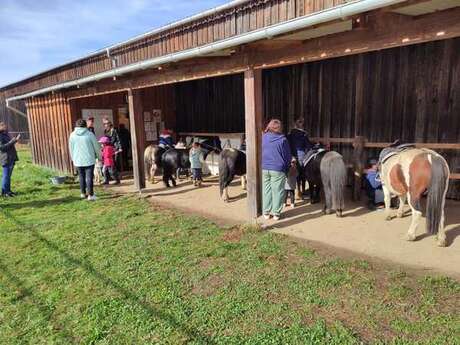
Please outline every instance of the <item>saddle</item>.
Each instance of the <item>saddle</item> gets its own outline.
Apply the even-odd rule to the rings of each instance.
[[[313,148],[308,151],[307,151],[302,163],[301,163],[304,168],[310,161],[314,159],[321,153],[326,151],[326,149],[324,147],[315,145]]]
[[[383,149],[380,154],[379,157],[378,166],[380,166],[384,163],[391,157],[400,153],[407,150],[415,148],[415,144],[400,144],[399,140],[397,141],[396,141],[388,147]]]

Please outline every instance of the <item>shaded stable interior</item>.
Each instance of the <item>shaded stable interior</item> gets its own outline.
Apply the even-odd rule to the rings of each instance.
[[[247,138],[248,158],[248,206],[250,217],[255,218],[260,208],[260,170],[261,134],[264,123],[272,117],[282,118],[287,132],[292,127],[295,116],[305,116],[305,128],[313,139],[321,142],[342,153],[354,175],[360,175],[366,159],[375,156],[381,148],[396,139],[435,149],[447,158],[452,172],[452,179],[448,196],[460,200],[460,143],[460,7],[432,0],[398,4],[387,9],[362,14],[301,30],[284,36],[266,39],[214,54],[136,72],[26,99],[34,162],[66,172],[72,172],[67,146],[67,140],[75,120],[82,115],[82,109],[112,109],[116,126],[120,109],[126,109],[133,142],[134,181],[139,189],[144,187],[143,151],[147,144],[144,128],[144,112],[160,108],[165,126],[178,132],[223,133],[244,132]],[[251,1],[233,11],[195,26],[185,27],[170,35],[148,38],[113,49],[111,59],[103,53],[71,65],[66,65],[22,83],[16,83],[3,92],[7,96],[27,92],[56,83],[108,70],[111,65],[122,66],[217,41],[339,5],[344,1],[311,1]]]

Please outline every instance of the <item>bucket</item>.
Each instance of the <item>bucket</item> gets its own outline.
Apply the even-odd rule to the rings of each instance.
[[[51,178],[50,179],[51,183],[54,185],[60,185],[65,183],[66,179],[65,175],[64,177],[60,176],[56,176]]]

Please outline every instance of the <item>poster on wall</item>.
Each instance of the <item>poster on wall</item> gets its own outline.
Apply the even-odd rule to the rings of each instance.
[[[98,139],[104,135],[104,127],[102,122],[103,118],[108,118],[113,124],[113,110],[111,109],[82,109],[82,118],[86,120],[90,117],[94,117],[94,124],[95,134]]]
[[[161,119],[161,110],[156,109],[151,112],[146,111],[143,115],[144,121],[144,128],[146,141],[150,141],[149,142],[158,140],[158,127],[157,123],[162,120]]]

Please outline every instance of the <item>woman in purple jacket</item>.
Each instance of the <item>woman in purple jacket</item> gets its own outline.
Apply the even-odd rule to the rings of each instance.
[[[263,215],[266,220],[273,216],[274,220],[279,220],[285,199],[285,188],[286,175],[288,171],[292,157],[289,142],[282,132],[282,124],[280,120],[274,119],[269,122],[262,139],[262,160],[263,182]]]

